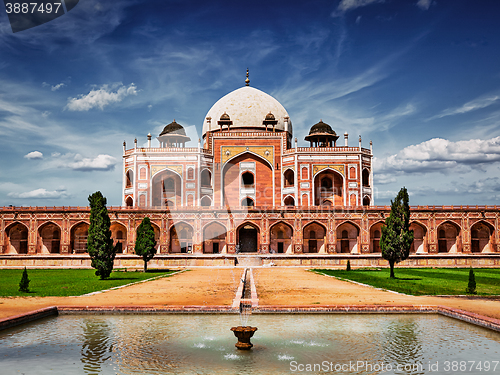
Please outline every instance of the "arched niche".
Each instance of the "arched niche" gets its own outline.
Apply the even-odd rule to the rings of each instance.
[[[415,253],[419,254],[428,252],[427,241],[427,231],[426,227],[417,222],[411,222],[409,229],[413,231],[414,235],[414,239],[410,249],[410,253]]]
[[[241,253],[249,253],[258,252],[260,248],[260,229],[256,225],[252,223],[247,222],[240,225],[237,229],[237,251]]]
[[[283,176],[284,180],[284,185],[283,183],[284,188],[291,187],[295,186],[294,185],[294,172],[292,169],[288,169],[284,172]]]
[[[322,225],[316,222],[312,222],[304,227],[303,231],[304,253],[325,253],[325,246],[326,228]]]
[[[133,198],[129,196],[129,197],[126,198],[125,203],[126,207],[133,207]]]
[[[381,253],[380,244],[381,235],[382,231],[382,226],[384,226],[384,222],[379,222],[375,224],[370,228],[370,252],[373,253]]]
[[[212,186],[211,172],[207,169],[203,169],[201,172],[201,187],[206,188],[211,188]]]
[[[480,221],[471,226],[471,253],[487,253],[494,252],[494,245],[493,247],[494,239],[494,227],[490,224],[484,221]]]
[[[210,197],[206,196],[205,196],[201,199],[201,203],[200,201],[202,207],[208,207],[212,205],[212,203]]]
[[[370,180],[369,182],[370,174],[370,173],[368,169],[363,169],[362,174],[362,186],[365,187],[369,187],[370,185]]]
[[[129,169],[130,170],[127,170],[125,175],[126,185],[125,183],[126,188],[130,188],[133,187],[134,178],[134,174],[133,170]]]
[[[241,197],[248,196],[254,200],[254,205],[260,206],[265,205],[272,206],[274,198],[273,185],[273,172],[271,166],[267,160],[250,152],[246,152],[238,155],[226,162],[221,169],[221,174],[223,206],[238,207],[241,205]]]
[[[51,222],[47,222],[40,226],[38,230],[37,252],[43,254],[60,254],[61,238],[61,230],[59,226]]]
[[[343,176],[336,171],[330,169],[326,169],[319,173],[314,177],[313,187],[315,196],[314,199],[314,204],[318,206],[323,204],[323,202],[328,201],[332,202],[336,206],[343,206]]]
[[[283,222],[279,222],[270,227],[270,253],[285,253],[290,254],[293,252],[292,247],[293,230],[291,226]]]
[[[291,207],[295,206],[295,201],[293,197],[294,196],[287,196],[284,200],[284,205],[287,206]]]
[[[215,254],[220,253],[227,253],[226,242],[227,230],[223,225],[219,223],[214,222],[207,225],[203,230],[203,253],[211,253]]]
[[[70,244],[73,254],[86,253],[88,250],[87,243],[89,224],[84,222],[80,222],[72,227],[70,233]]]
[[[152,198],[153,200],[152,205],[158,207],[168,207],[170,201],[175,206],[182,206],[182,181],[180,175],[170,169],[166,169],[156,174],[155,174],[152,180]]]
[[[337,237],[337,252],[344,253],[350,253],[355,254],[359,253],[359,227],[350,222],[345,222],[338,226],[336,231]]]
[[[7,245],[5,253],[8,254],[28,254],[28,229],[23,223],[15,222],[6,228],[5,232],[7,237]]]
[[[437,226],[438,250],[439,253],[456,253],[461,251],[459,240],[460,228],[457,224],[447,221]]]
[[[117,249],[117,254],[127,253],[127,228],[123,224],[116,222],[112,222],[110,228],[111,233],[111,237],[113,240],[113,244]]]
[[[249,197],[245,197],[247,198],[242,199],[241,204],[242,207],[254,207],[255,203],[253,199]]]
[[[174,223],[170,229],[170,252],[175,253],[192,253],[193,237],[193,227],[185,222]]]

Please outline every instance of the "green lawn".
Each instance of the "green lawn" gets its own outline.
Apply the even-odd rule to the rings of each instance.
[[[389,279],[390,269],[358,269],[349,271],[341,270],[333,270],[317,269],[312,271],[323,273],[343,279],[347,279],[370,285],[376,287],[412,295],[464,295],[468,284],[469,268],[460,269],[456,268],[399,268],[395,267],[395,273],[396,279]],[[476,284],[476,290],[478,295],[500,295],[500,269],[474,269]]]
[[[107,280],[101,280],[95,275],[95,269],[28,269],[28,276],[30,280],[29,286],[30,292],[28,293],[19,292],[19,283],[21,279],[23,271],[22,269],[0,269],[0,297],[13,296],[75,296],[115,287],[161,276],[166,276],[175,271],[153,270],[146,272],[130,272],[117,271],[113,272]]]

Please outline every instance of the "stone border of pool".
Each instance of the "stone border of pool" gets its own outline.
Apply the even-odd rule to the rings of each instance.
[[[322,314],[353,313],[433,313],[443,315],[496,331],[500,333],[500,320],[458,309],[442,306],[397,305],[393,306],[371,305],[347,305],[313,306],[309,305],[299,306],[261,306],[253,310],[253,314],[303,314],[318,313]],[[102,314],[203,314],[207,313],[216,314],[236,314],[240,312],[230,306],[187,306],[100,306],[96,307],[90,306],[54,306],[32,311],[28,313],[6,318],[0,320],[0,331],[50,316],[72,314],[91,314],[95,315]]]

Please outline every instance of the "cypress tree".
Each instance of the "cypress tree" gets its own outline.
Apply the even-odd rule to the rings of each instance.
[[[350,271],[351,269],[350,260],[348,260],[347,263],[346,267],[346,271]]]
[[[380,241],[380,246],[383,258],[389,261],[390,269],[390,277],[394,279],[394,265],[408,258],[410,248],[414,238],[413,230],[409,230],[409,221],[410,217],[409,200],[407,190],[404,186],[399,192],[395,200],[391,202],[391,211],[389,217],[386,218],[382,231]]]
[[[26,267],[25,267],[23,272],[21,280],[19,284],[19,291],[24,292],[29,292],[29,284],[30,280],[28,277],[28,275]]]
[[[92,260],[91,264],[96,270],[95,274],[101,279],[105,279],[109,277],[113,269],[113,264],[117,248],[113,246],[113,241],[111,237],[110,225],[110,221],[106,205],[106,199],[99,191],[94,193],[88,198],[90,205],[90,223],[87,242],[88,252]]]
[[[466,293],[469,294],[476,294],[476,284],[474,272],[471,266],[469,273],[469,277],[468,286],[466,290]]]
[[[144,263],[144,272],[147,272],[147,262],[153,258],[156,252],[155,248],[156,244],[154,230],[148,217],[145,217],[142,221],[137,230],[137,234],[135,246],[135,251],[136,255],[142,256]]]

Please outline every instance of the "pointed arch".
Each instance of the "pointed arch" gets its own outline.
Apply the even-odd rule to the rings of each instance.
[[[255,223],[251,221],[245,221],[238,226],[236,230],[237,236],[237,252],[245,253],[250,252],[258,252],[260,248],[260,235],[261,231],[259,226]]]
[[[71,226],[70,231],[70,245],[73,254],[84,253],[88,252],[87,243],[89,224],[85,221],[80,221]]]
[[[317,206],[321,205],[323,201],[328,200],[332,202],[336,206],[341,206],[345,205],[345,177],[337,170],[330,168],[326,168],[317,172],[312,178],[313,184],[313,204]]]
[[[183,193],[183,181],[182,174],[170,168],[165,168],[155,173],[151,180],[151,189],[152,205],[158,207],[168,207],[167,202],[170,201],[176,206],[181,206],[183,203],[182,199]]]
[[[293,228],[287,223],[283,221],[279,221],[270,226],[270,253],[284,253],[291,254],[293,250],[292,251]]]
[[[218,222],[210,222],[203,227],[203,252],[216,254],[217,253],[227,253],[226,243],[227,231],[226,227],[222,224]]]
[[[292,187],[294,186],[295,174],[294,170],[291,168],[286,168],[286,169],[283,173],[283,184],[284,188]]]
[[[5,253],[8,254],[28,254],[28,238],[29,228],[23,223],[19,221],[15,221],[9,225],[5,228],[5,232],[7,245]]]
[[[192,225],[184,221],[180,221],[173,224],[169,229],[170,233],[170,251],[173,253],[192,253],[193,237],[194,230]]]
[[[427,226],[417,220],[415,220],[410,222],[409,230],[413,230],[414,235],[414,239],[410,249],[410,253],[415,253],[419,254],[428,252],[428,246],[427,235],[428,233]]]
[[[321,223],[317,221],[313,220],[304,225],[303,231],[304,253],[326,253],[326,236],[327,228]]]
[[[438,253],[454,253],[461,252],[461,245],[459,240],[459,236],[461,231],[461,227],[456,223],[449,220],[447,220],[438,225],[437,230],[438,246]]]
[[[243,198],[247,196],[253,200],[255,205],[266,205],[275,206],[274,181],[274,170],[272,165],[268,160],[250,151],[246,151],[233,156],[222,165],[220,174],[221,198],[222,205],[233,207],[239,207]],[[253,182],[248,184],[243,181],[242,174],[253,174]],[[244,164],[253,164],[253,166],[248,166]]]
[[[212,201],[210,197],[208,196],[203,196],[200,202],[200,205],[203,207],[208,207],[212,206]]]
[[[385,225],[385,222],[383,220],[379,220],[371,225],[370,228],[370,252],[373,253],[381,253],[380,244],[380,240],[382,231],[381,227]]]
[[[470,230],[471,240],[471,253],[487,253],[494,252],[494,226],[490,223],[484,220],[478,220],[472,225]]]
[[[283,202],[284,206],[295,206],[295,200],[293,196],[292,195],[288,195],[284,198]]]
[[[55,223],[51,221],[47,221],[38,226],[37,235],[37,252],[43,254],[56,254],[60,253],[61,231],[60,226]]]
[[[337,239],[337,246],[338,252],[345,253],[350,253],[355,254],[359,253],[360,231],[360,227],[356,224],[349,220],[345,220],[338,225],[336,229]]]
[[[113,240],[113,244],[117,249],[117,253],[127,253],[127,240],[128,236],[127,229],[125,225],[118,221],[113,221],[110,226],[111,236]]]

